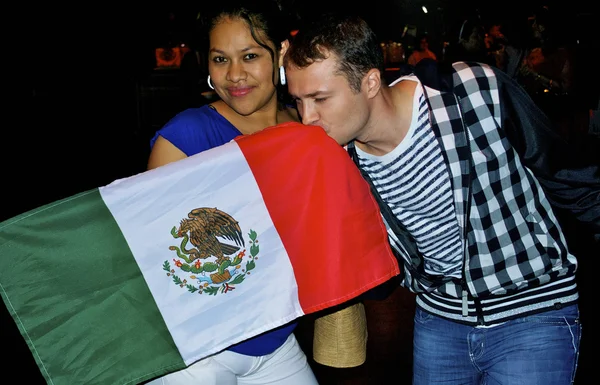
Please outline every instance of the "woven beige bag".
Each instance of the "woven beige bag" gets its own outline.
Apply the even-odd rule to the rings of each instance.
[[[316,362],[330,367],[341,368],[355,367],[364,363],[366,359],[367,337],[367,329],[365,309],[363,303],[357,303],[330,314],[321,317],[316,319],[314,325],[313,350],[313,357]]]

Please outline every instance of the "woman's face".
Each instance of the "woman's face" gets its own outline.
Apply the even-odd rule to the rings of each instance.
[[[209,71],[214,88],[221,99],[240,115],[247,116],[257,111],[276,106],[277,102],[276,89],[273,81],[274,63],[269,51],[259,45],[252,37],[248,25],[242,20],[225,18],[212,29],[209,36],[210,43],[209,52]],[[276,52],[276,47],[272,44],[268,45]]]

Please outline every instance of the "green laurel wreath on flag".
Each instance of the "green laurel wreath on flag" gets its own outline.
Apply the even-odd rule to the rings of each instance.
[[[185,278],[176,275],[176,271],[168,260],[163,261],[163,270],[167,271],[167,276],[172,278],[173,283],[183,288],[185,287],[190,293],[194,293],[216,295],[219,293],[226,293],[235,289],[236,285],[242,283],[246,277],[256,266],[256,260],[258,259],[259,249],[257,234],[252,228],[248,234],[250,247],[250,255],[243,269],[241,265],[245,256],[246,248],[237,253],[233,260],[226,259],[220,264],[213,262],[202,262],[198,259],[194,261],[190,260],[187,253],[183,252],[189,239],[187,234],[183,234],[183,239],[180,246],[170,246],[169,249],[176,252],[178,258],[185,261],[173,259],[175,266],[184,272],[192,274],[188,277],[197,283],[191,283]],[[174,227],[171,232],[174,237],[177,238]],[[209,273],[208,278],[205,273]]]

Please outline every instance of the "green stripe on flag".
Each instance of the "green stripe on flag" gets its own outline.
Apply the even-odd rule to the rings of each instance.
[[[184,364],[125,240],[97,188],[50,204],[0,223],[0,293],[8,309],[28,344],[47,382],[57,385],[92,384],[135,384],[156,376],[184,368]]]

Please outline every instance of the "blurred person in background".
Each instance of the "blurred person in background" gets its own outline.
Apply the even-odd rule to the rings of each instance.
[[[416,66],[418,62],[424,59],[430,59],[436,61],[438,60],[434,52],[429,49],[429,38],[427,34],[420,34],[418,41],[418,46],[411,54],[407,59],[407,63],[412,66]]]

